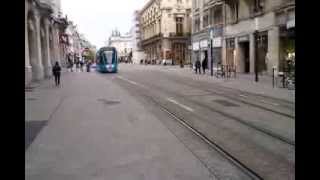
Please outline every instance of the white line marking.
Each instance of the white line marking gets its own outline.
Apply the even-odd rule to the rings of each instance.
[[[279,106],[279,104],[275,103],[268,102],[264,100],[260,100],[261,102],[272,105],[277,106]]]
[[[146,87],[143,85],[138,83],[125,78],[121,76],[117,76],[118,78],[128,82],[129,83],[142,87]]]
[[[246,95],[239,94],[239,96],[247,98],[249,96],[244,96]]]
[[[178,105],[183,108],[191,112],[195,112],[194,111],[193,109],[178,102],[171,98],[167,98],[167,100],[177,105]]]

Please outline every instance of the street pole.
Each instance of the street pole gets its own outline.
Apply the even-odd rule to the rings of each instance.
[[[213,44],[212,39],[210,41],[211,46],[210,44],[211,58],[211,76],[213,76],[213,46],[212,48]]]
[[[255,82],[258,82],[259,81],[258,74],[258,61],[257,63],[258,55],[258,42],[259,44],[258,37],[258,33],[257,29],[254,33],[255,45]]]

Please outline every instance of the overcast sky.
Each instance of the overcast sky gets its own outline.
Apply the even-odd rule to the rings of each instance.
[[[118,28],[122,34],[128,32],[133,25],[133,15],[134,11],[142,8],[149,0],[61,0],[61,7],[63,14],[68,16],[68,19],[73,21],[78,27],[78,31],[84,34],[87,39],[94,45],[98,48],[105,45],[104,43],[111,33],[114,28]]]

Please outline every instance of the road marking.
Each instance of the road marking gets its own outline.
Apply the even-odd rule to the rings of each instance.
[[[247,98],[249,96],[244,96],[246,95],[239,94],[239,96]]]
[[[118,78],[128,82],[129,83],[133,84],[137,86],[139,86],[145,88],[147,88],[143,85],[138,83],[125,78],[121,76],[117,76]]]
[[[191,108],[178,102],[171,98],[167,98],[167,100],[177,105],[178,105],[183,108],[191,112],[193,112],[195,111]]]
[[[277,106],[278,106],[280,105],[276,103],[272,103],[264,100],[260,100],[261,102],[272,105]]]
[[[121,76],[118,76],[118,78],[128,82],[135,85],[137,85],[139,84],[135,82],[125,78]]]

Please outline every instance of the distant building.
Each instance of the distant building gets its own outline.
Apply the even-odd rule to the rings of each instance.
[[[118,57],[121,58],[128,57],[130,53],[131,53],[133,49],[132,42],[132,36],[130,33],[124,34],[126,35],[121,35],[121,34],[118,30],[114,30],[109,38],[108,45],[116,48],[118,53]]]
[[[185,63],[189,61],[189,53],[188,48],[190,44],[191,26],[191,0],[150,0],[142,9],[140,12],[140,25],[142,34],[141,47],[145,51],[148,60],[156,60],[157,63],[162,60],[173,60],[173,64]]]
[[[69,25],[67,29],[66,30],[66,34],[68,35],[69,45],[67,49],[67,51],[68,55],[72,57],[73,60],[80,59],[82,50],[81,43],[80,34],[78,32],[76,25],[73,24],[73,22],[69,21]]]
[[[140,13],[139,11],[135,11],[134,14],[133,22],[133,26],[130,31],[132,35],[132,56],[133,63],[140,63],[140,60],[145,59],[146,56],[141,46],[141,32],[139,19],[140,17]]]

